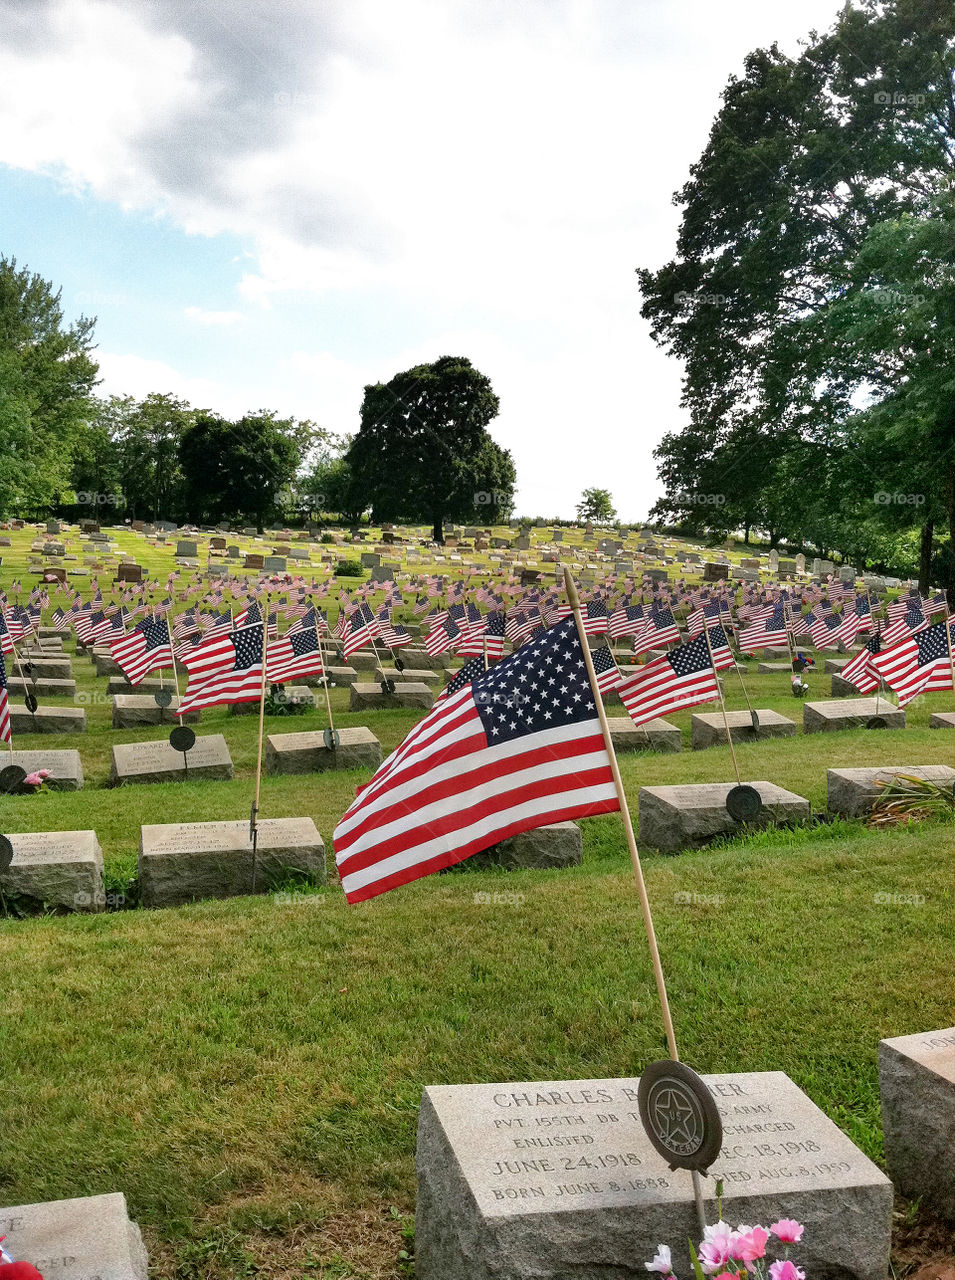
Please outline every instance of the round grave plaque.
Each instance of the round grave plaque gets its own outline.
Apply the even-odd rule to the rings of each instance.
[[[760,725],[758,713],[757,711],[751,709],[751,720],[753,732],[758,735]]]
[[[405,664],[400,657],[395,657],[395,664],[396,669],[400,672],[404,671],[405,667]]]
[[[0,872],[6,871],[12,863],[14,852],[12,844],[6,836],[0,835]]]
[[[642,1074],[638,1091],[638,1104],[641,1120],[650,1142],[672,1169],[683,1168],[705,1173],[718,1154],[722,1143],[722,1126],[716,1103],[702,1078],[685,1064],[668,1059],[650,1064]]]
[[[761,798],[756,788],[743,784],[732,787],[726,798],[725,806],[731,817],[738,822],[743,822],[755,818],[759,813],[762,807]]]
[[[38,710],[38,702],[35,696],[32,692],[27,692],[24,699],[25,706],[30,713],[33,714]]]
[[[174,750],[186,754],[194,747],[196,740],[196,736],[193,730],[187,726],[180,725],[173,729],[170,735],[169,741]]]
[[[336,751],[340,745],[340,735],[338,731],[327,727],[324,732],[324,744],[326,749],[330,751]]]
[[[395,682],[391,679],[386,679],[381,681],[380,686],[381,690],[384,695],[395,695]]]
[[[10,765],[0,770],[0,793],[11,794],[17,790],[27,776],[26,771],[19,765]]]
[[[161,708],[168,708],[172,704],[174,693],[169,689],[163,688],[155,692],[154,697],[156,705]]]

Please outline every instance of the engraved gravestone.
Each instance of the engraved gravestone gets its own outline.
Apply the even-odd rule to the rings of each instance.
[[[97,911],[103,906],[103,856],[95,832],[87,831],[12,833],[7,836],[13,848],[13,858],[10,864],[0,875],[0,888],[6,894],[22,895],[39,902],[78,911]]]
[[[129,1219],[125,1198],[120,1192],[58,1201],[0,1208],[0,1236],[6,1236],[4,1247],[13,1259],[32,1263],[48,1280],[147,1280],[147,1256],[138,1225]]]
[[[955,1145],[955,1026],[946,1029],[883,1040],[879,1045],[879,1071],[886,1164],[893,1181],[906,1198],[924,1203],[949,1221],[955,1221],[955,1164],[951,1158]]]
[[[188,761],[165,740],[113,745],[110,784],[175,782],[196,778],[211,780],[227,780],[233,778],[233,764],[225,738],[221,735],[208,735],[196,739],[195,745],[188,755]]]
[[[638,1117],[638,1079],[428,1087],[421,1101],[417,1148],[416,1275],[422,1280],[635,1280],[662,1241],[672,1246],[674,1273],[690,1274],[687,1237],[698,1238],[690,1176],[683,1170],[673,1171],[652,1146]],[[724,1218],[734,1223],[767,1223],[790,1216],[805,1224],[805,1234],[794,1256],[813,1280],[884,1280],[888,1269],[892,1203],[892,1184],[783,1072],[707,1075],[723,1126],[723,1145],[709,1172],[724,1182]],[[716,1221],[716,1205],[708,1201],[707,1218]]]
[[[28,774],[44,768],[50,770],[50,776],[46,781],[47,787],[53,790],[74,791],[84,788],[84,777],[79,751],[66,749],[52,750],[17,750],[3,755],[3,764],[19,766]]]
[[[204,898],[221,898],[270,890],[277,878],[291,871],[305,875],[314,882],[325,883],[327,874],[323,841],[311,818],[260,819],[254,858],[248,821],[229,821],[146,825],[141,828],[139,875],[143,904],[148,907],[173,906]]]

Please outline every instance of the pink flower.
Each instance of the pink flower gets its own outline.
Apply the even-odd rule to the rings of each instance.
[[[720,1221],[714,1225],[705,1227],[704,1238],[699,1247],[698,1256],[704,1272],[711,1275],[733,1258],[732,1250],[737,1238],[726,1222]]]
[[[49,770],[39,770],[24,777],[23,781],[23,785],[38,787],[42,785],[45,780],[49,775]]]
[[[671,1250],[666,1244],[659,1245],[657,1253],[651,1262],[644,1263],[646,1270],[653,1272],[657,1272],[664,1276],[669,1277],[672,1273]]]
[[[770,1274],[771,1280],[806,1280],[806,1274],[802,1269],[798,1268],[789,1260],[773,1262],[770,1266]]]
[[[770,1226],[770,1231],[781,1241],[787,1243],[798,1243],[803,1235],[804,1227],[796,1221],[791,1219],[781,1219]]]
[[[732,1255],[733,1259],[747,1263],[764,1258],[766,1245],[770,1234],[760,1226],[749,1228],[741,1225],[738,1229],[738,1235],[735,1242]]]

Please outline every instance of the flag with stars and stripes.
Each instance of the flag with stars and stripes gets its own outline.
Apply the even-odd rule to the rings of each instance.
[[[646,664],[617,687],[617,692],[633,721],[639,725],[682,708],[718,700],[719,692],[716,672],[712,663],[705,636],[701,636]]]
[[[865,643],[861,651],[851,659],[841,671],[841,677],[862,693],[869,693],[879,688],[880,678],[872,666],[872,658],[885,648],[884,633],[871,636]]]
[[[572,619],[559,623],[436,704],[359,793],[333,833],[336,859],[348,902],[357,903],[450,866],[513,835],[552,823],[614,811],[620,807],[576,625]]]
[[[193,709],[223,703],[238,703],[259,700],[261,690],[263,663],[263,625],[261,621],[200,643],[180,659],[189,676],[188,687],[177,711],[180,716]]]
[[[948,689],[952,687],[952,676],[946,627],[953,625],[945,620],[872,656],[871,665],[875,673],[883,679],[897,695],[899,708],[904,707],[916,697],[924,692]]]
[[[622,683],[623,677],[617,667],[616,662],[610,649],[607,645],[601,645],[591,650],[591,656],[594,668],[597,685],[602,694],[612,690]]]
[[[164,618],[145,618],[128,634],[110,643],[111,655],[118,664],[131,685],[139,685],[149,672],[171,666],[173,662],[172,644],[167,622]]]
[[[320,675],[323,671],[321,649],[316,629],[312,628],[287,634],[269,643],[266,659],[267,679],[273,683],[280,683],[310,675]]]
[[[12,734],[11,719],[9,709],[9,697],[5,664],[2,651],[0,651],[0,742],[12,743]]]

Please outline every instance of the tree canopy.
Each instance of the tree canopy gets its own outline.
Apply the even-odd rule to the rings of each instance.
[[[347,453],[353,509],[370,509],[375,520],[431,521],[435,541],[442,542],[444,521],[509,517],[516,471],[510,453],[496,444],[486,429],[500,408],[489,379],[463,357],[444,356],[432,363],[419,365],[395,375],[389,382],[366,386],[361,411],[360,428]]]

